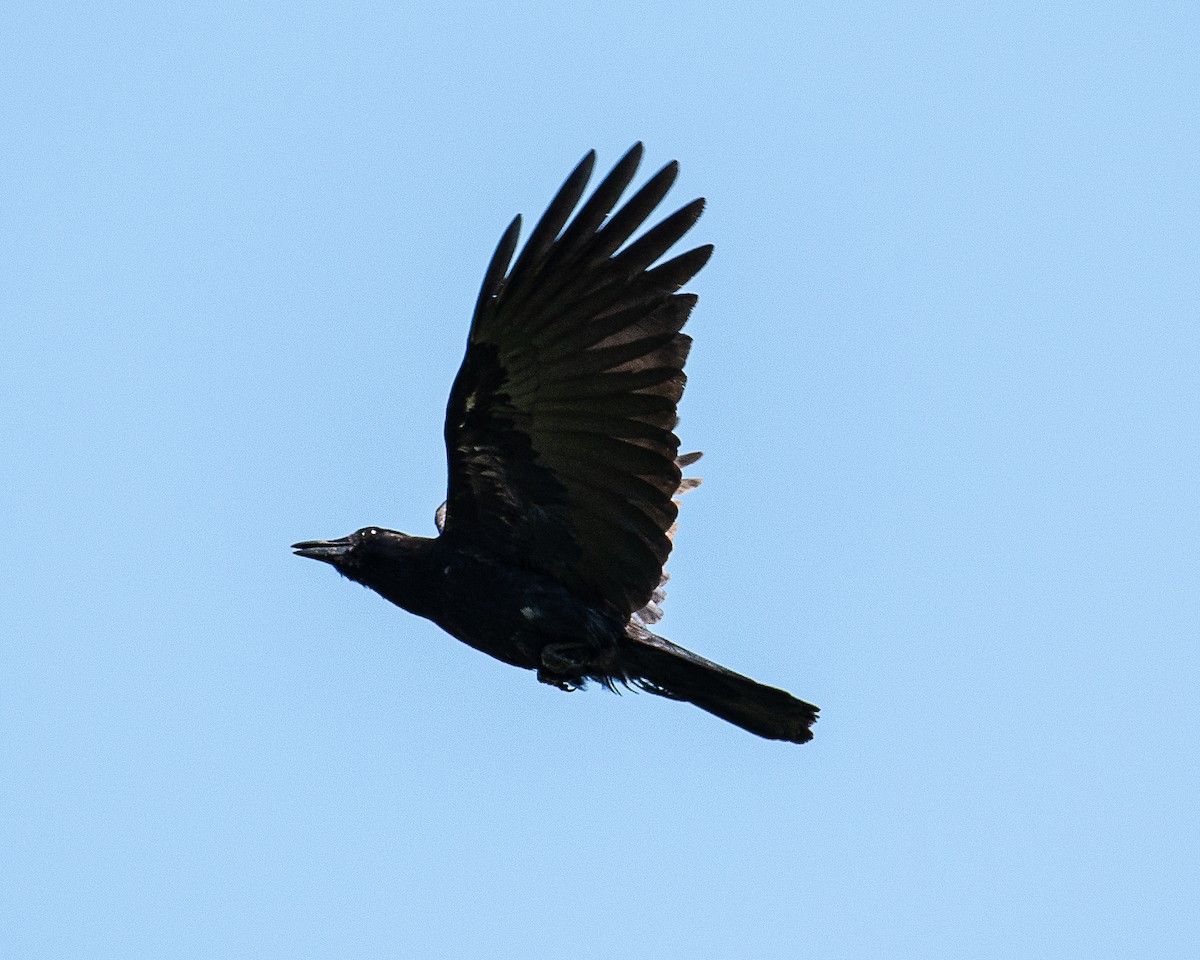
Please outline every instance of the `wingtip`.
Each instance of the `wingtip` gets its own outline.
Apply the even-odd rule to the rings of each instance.
[[[584,185],[590,179],[597,159],[597,154],[595,149],[589,149],[580,160],[567,179],[564,183],[571,183],[578,177],[582,178]]]
[[[497,253],[504,252],[503,265],[505,272],[511,263],[512,256],[515,251],[523,225],[523,216],[519,213],[512,218],[504,232],[497,248]]]
[[[671,160],[656,172],[652,178],[648,181],[646,186],[654,185],[661,193],[660,195],[665,195],[677,178],[680,170],[680,166],[678,160]]]

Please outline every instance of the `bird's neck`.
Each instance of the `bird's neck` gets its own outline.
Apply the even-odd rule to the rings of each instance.
[[[435,612],[442,594],[441,587],[444,577],[439,538],[408,537],[388,544],[385,552],[380,555],[363,576],[354,578],[393,603],[419,616],[428,618]]]

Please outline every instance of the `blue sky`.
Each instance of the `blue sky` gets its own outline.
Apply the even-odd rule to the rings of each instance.
[[[4,507],[0,700],[0,956],[19,958],[461,957],[1190,958],[1197,956],[1197,594],[1200,241],[1198,10],[1185,4],[594,4],[221,4],[19,4],[0,33],[0,494]],[[535,215],[588,147],[606,169],[636,139],[647,143],[647,172],[676,157],[684,171],[670,203],[710,199],[694,237],[717,248],[700,278],[681,437],[705,453],[703,487],[686,501],[663,634],[824,707],[814,742],[802,748],[760,741],[693,709],[642,695],[562,694],[469,649],[286,548],[373,522],[428,535],[444,486],[441,416],[487,256],[513,213]]]

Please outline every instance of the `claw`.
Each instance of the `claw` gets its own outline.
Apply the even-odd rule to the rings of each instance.
[[[572,678],[568,678],[550,673],[543,669],[537,670],[537,679],[541,682],[554,687],[565,692],[573,692],[581,688],[583,684],[582,680],[577,681]]]

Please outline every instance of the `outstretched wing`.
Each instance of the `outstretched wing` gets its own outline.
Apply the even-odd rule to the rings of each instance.
[[[672,499],[680,485],[676,406],[686,384],[683,369],[691,341],[681,330],[697,298],[676,292],[707,262],[712,246],[700,247],[653,266],[696,223],[704,200],[695,200],[625,245],[658,206],[677,175],[677,163],[666,165],[615,213],[611,213],[636,172],[643,148],[636,144],[573,217],[596,160],[590,152],[566,180],[509,270],[520,226],[519,216],[506,231],[485,274],[463,362],[449,397],[445,430],[449,476],[444,535],[555,578],[586,598],[627,616],[650,602],[671,547],[669,534],[678,510]]]

